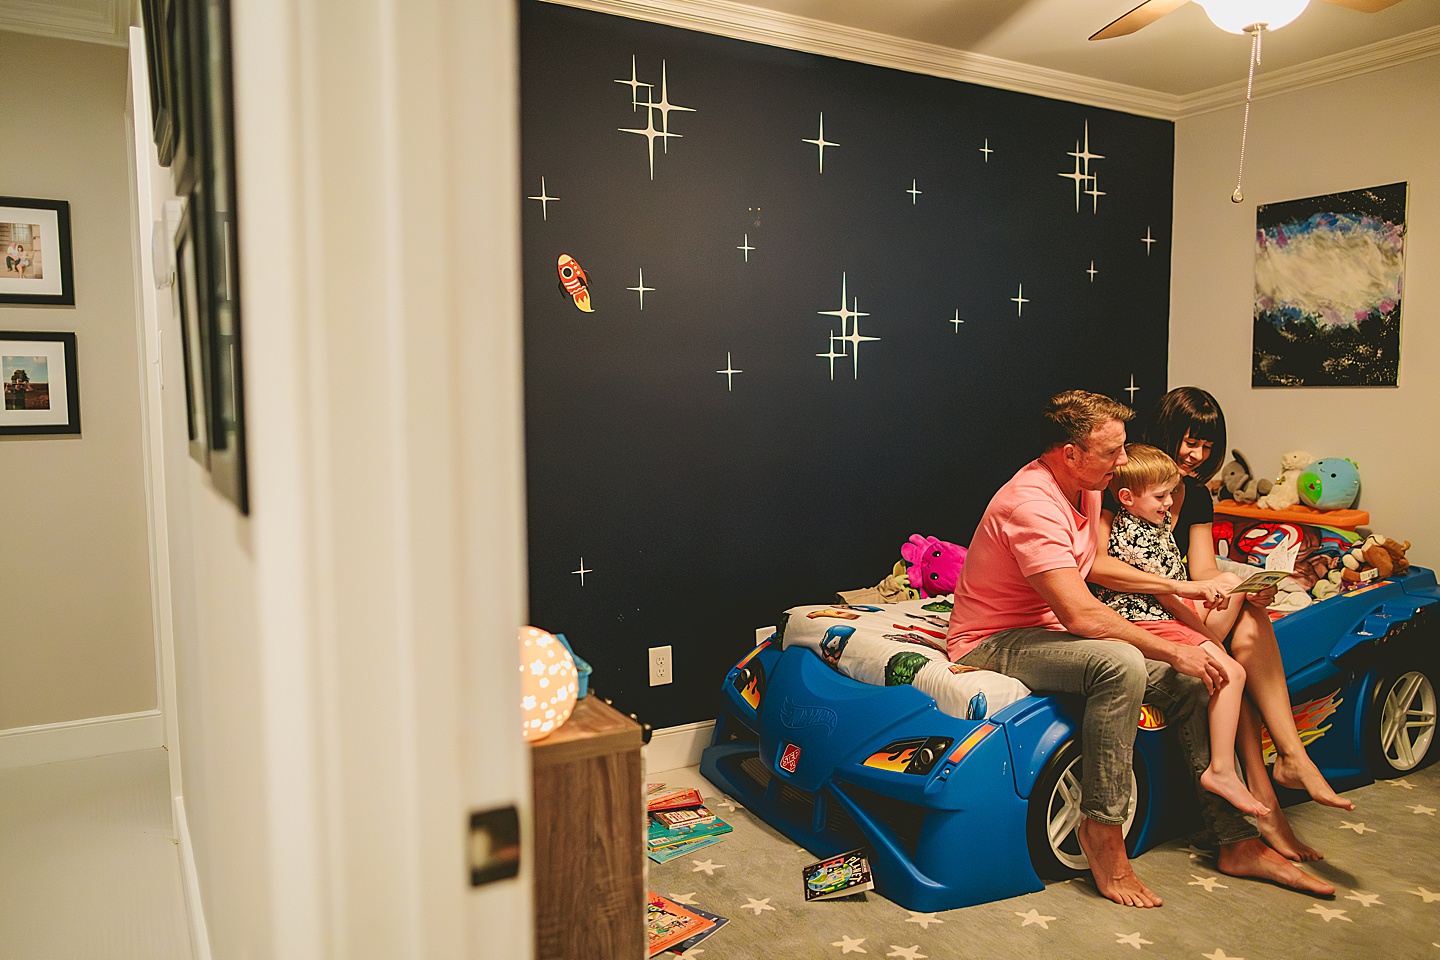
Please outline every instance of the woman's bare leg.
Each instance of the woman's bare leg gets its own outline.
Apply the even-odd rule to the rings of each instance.
[[[1257,710],[1247,697],[1242,709],[1237,730],[1237,747],[1249,792],[1260,802],[1269,808],[1269,814],[1256,817],[1257,826],[1265,843],[1287,859],[1299,862],[1323,859],[1323,854],[1297,837],[1284,814],[1270,779],[1269,769],[1264,761],[1261,740],[1261,725]]]
[[[1296,729],[1282,662],[1272,625],[1264,610],[1245,602],[1232,636],[1231,654],[1244,668],[1248,677],[1247,691],[1269,731],[1277,755],[1272,774],[1275,782],[1292,789],[1304,789],[1316,802],[1341,809],[1354,810],[1354,804],[1336,793],[1307,754]]]

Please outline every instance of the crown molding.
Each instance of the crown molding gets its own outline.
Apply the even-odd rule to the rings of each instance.
[[[1293,92],[1390,68],[1440,55],[1440,27],[1433,27],[1277,71],[1257,78],[1251,100],[1257,100]],[[1244,104],[1246,82],[1238,81],[1182,97],[1175,119],[1181,119]]]
[[[726,0],[544,0],[549,2],[799,51],[1089,105],[1171,120],[1179,109],[1181,97],[1016,62],[768,10]]]
[[[123,47],[128,46],[128,28],[131,22],[131,0],[75,0],[62,4],[47,0],[0,0],[0,30]]]
[[[548,2],[804,52],[961,81],[1172,121],[1243,104],[1246,84],[1243,80],[1182,96],[1092,78],[759,8],[729,0],[544,0]],[[1256,82],[1251,99],[1271,97],[1384,69],[1440,54],[1440,30],[1438,26],[1261,76]]]

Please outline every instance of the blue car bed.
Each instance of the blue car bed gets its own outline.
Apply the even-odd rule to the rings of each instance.
[[[1002,899],[1042,889],[1041,877],[1062,878],[1086,866],[1073,834],[1079,818],[1079,700],[1032,694],[999,675],[965,676],[938,652],[941,617],[912,602],[881,607],[796,608],[781,628],[728,671],[713,741],[702,756],[701,773],[768,823],[821,858],[864,846],[872,863],[877,892],[909,910],[933,912]],[[1298,726],[1311,756],[1337,790],[1349,789],[1415,768],[1430,757],[1435,728],[1438,585],[1433,571],[1416,567],[1404,576],[1383,580],[1285,616],[1275,623]],[[1147,707],[1136,738],[1135,786],[1126,840],[1133,855],[1199,826],[1194,793],[1160,715]],[[846,639],[857,644],[867,620],[880,625],[875,643],[846,662]]]

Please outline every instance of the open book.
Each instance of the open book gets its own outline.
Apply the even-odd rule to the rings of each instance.
[[[1229,590],[1228,594],[1258,593],[1276,586],[1293,574],[1293,570],[1300,546],[1298,542],[1294,543],[1285,542],[1275,548],[1267,555],[1265,569],[1252,574],[1242,582]]]

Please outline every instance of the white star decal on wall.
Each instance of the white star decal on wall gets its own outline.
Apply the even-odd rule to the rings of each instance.
[[[638,286],[628,287],[626,289],[632,291],[637,291],[639,295],[639,309],[643,311],[644,292],[653,292],[657,289],[645,286],[643,280],[643,268],[639,268],[639,279]]]
[[[819,172],[823,175],[823,152],[826,147],[839,147],[838,143],[827,141],[824,136],[823,110],[819,115],[819,132],[816,139],[802,138],[802,142],[812,143],[817,146],[819,157]]]
[[[758,916],[765,911],[775,911],[777,908],[770,904],[770,898],[767,897],[761,900],[756,900],[753,898],[747,898],[747,903],[742,905],[740,909],[746,909],[753,910],[755,915]]]
[[[756,247],[749,245],[748,238],[748,233],[746,233],[742,242],[742,245],[738,245],[737,249],[743,250],[744,262],[748,263],[748,253],[756,249]]]
[[[1090,282],[1093,284],[1095,277],[1098,273],[1094,266],[1094,262],[1093,259],[1090,263],[1090,268],[1085,271],[1090,277]]]
[[[654,106],[648,100],[647,92],[647,101],[646,128],[616,128],[622,132],[627,132],[647,137],[648,143],[648,151],[650,179],[654,181],[654,154],[653,149],[655,138],[661,138],[680,137],[681,135],[662,131],[656,128],[653,123],[654,115],[653,110],[649,108]]]
[[[954,318],[950,321],[954,326],[955,332],[958,333],[959,325],[965,322],[964,320],[959,317],[958,307],[955,311]]]
[[[613,82],[629,85],[632,89],[632,112],[637,111],[640,104],[638,98],[638,90],[640,87],[651,88],[650,84],[638,81],[636,69],[636,57],[632,54],[632,69],[630,78],[626,79],[617,79]]]
[[[1072,172],[1060,172],[1059,176],[1073,180],[1075,188],[1075,206],[1077,214],[1080,209],[1080,199],[1083,185],[1089,178],[1082,170],[1079,155],[1079,142],[1076,141],[1076,152],[1070,154],[1075,157],[1074,168]]]
[[[912,178],[912,187],[905,192],[911,195],[912,199],[912,206],[916,204],[917,197],[924,192],[917,189],[917,181]]]
[[[1124,390],[1130,395],[1128,401],[1132,407],[1133,405],[1135,392],[1139,389],[1135,384],[1133,373],[1130,377],[1130,385]]]
[[[983,147],[978,149],[984,156],[985,162],[988,163],[989,155],[994,152],[988,145],[988,138],[986,138]]]
[[[1134,946],[1138,951],[1144,944],[1153,944],[1153,942],[1142,938],[1140,932],[1136,932],[1128,935],[1116,934],[1118,943],[1124,943]]]
[[[1023,918],[1022,927],[1028,926],[1034,924],[1048,930],[1048,922],[1057,919],[1055,916],[1044,916],[1038,913],[1036,909],[1032,908],[1027,912],[1022,913],[1016,910],[1015,915]]]
[[[836,353],[833,348],[838,338],[832,334],[830,338],[830,345],[827,352],[816,354],[817,357],[828,358],[830,363],[830,378],[833,383],[834,377],[834,360],[848,356],[845,352]]]
[[[727,368],[715,371],[719,374],[727,375],[727,391],[733,391],[733,375],[744,372],[742,370],[734,369],[731,354],[727,351]]]
[[[842,935],[842,940],[833,942],[829,945],[841,948],[842,954],[855,953],[868,953],[860,945],[864,943],[866,938],[852,938],[846,935]]]
[[[1149,256],[1152,244],[1158,241],[1151,236],[1151,229],[1148,225],[1145,237],[1140,241],[1146,244],[1146,250],[1147,256]]]
[[[1023,315],[1023,304],[1031,301],[1023,296],[1023,282],[1018,286],[1016,298],[1008,298],[1013,302],[1017,302],[1017,318]]]
[[[527,199],[536,200],[542,202],[542,220],[548,220],[548,202],[556,202],[560,198],[547,195],[545,177],[542,175],[542,190],[540,195],[527,197]]]
[[[1318,915],[1324,919],[1328,925],[1331,920],[1338,919],[1348,922],[1354,922],[1344,914],[1348,911],[1341,909],[1329,908],[1317,903],[1305,912]]]
[[[650,104],[651,110],[660,110],[662,122],[661,129],[666,138],[663,146],[664,152],[668,154],[668,139],[671,135],[668,129],[669,115],[671,111],[690,112],[696,112],[695,108],[691,108],[672,104],[668,101],[668,88],[667,65],[662,59],[662,72],[661,99]]]
[[[581,557],[579,569],[570,572],[573,574],[578,574],[580,577],[580,584],[583,588],[585,574],[594,571],[585,567],[583,557]]]

